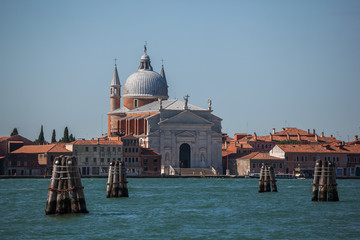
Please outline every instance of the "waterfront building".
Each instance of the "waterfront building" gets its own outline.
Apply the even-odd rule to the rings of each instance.
[[[120,139],[121,136],[132,134],[139,139],[141,147],[151,148],[156,152],[161,154],[161,173],[169,174],[169,168],[214,168],[221,173],[222,169],[221,158],[222,151],[221,148],[221,123],[222,119],[212,114],[212,104],[210,99],[208,102],[208,108],[206,109],[189,104],[189,96],[184,97],[184,101],[176,100],[169,100],[167,80],[165,74],[164,66],[163,65],[160,74],[154,71],[151,65],[150,59],[145,46],[144,53],[140,60],[140,65],[137,71],[128,77],[124,85],[123,92],[124,106],[120,108],[121,95],[120,94],[121,87],[116,64],[110,87],[110,113],[108,113],[108,139]]]
[[[113,160],[123,160],[123,145],[121,141],[115,141],[100,139],[95,140],[79,140],[66,144],[66,148],[73,153],[73,156],[77,157],[79,167],[82,175],[91,175],[96,176],[100,175],[107,176],[110,163]]]
[[[53,164],[55,157],[62,155],[73,155],[70,151],[66,149],[63,143],[54,143],[56,144],[40,145],[27,145],[23,146],[16,150],[11,152],[9,159],[7,170],[7,175],[51,175],[52,171]]]
[[[339,143],[335,142],[330,144],[291,144],[277,145],[268,153],[272,156],[280,158],[284,160],[285,172],[288,173],[292,173],[297,168],[299,168],[308,175],[312,175],[316,160],[320,159],[325,161],[332,160],[335,164],[337,169],[336,176],[360,176],[360,144],[346,144],[343,142]]]
[[[149,176],[159,176],[161,168],[161,155],[155,152],[150,148],[145,148],[141,147],[139,142],[139,138],[132,135],[128,135],[121,138],[123,143],[124,153],[124,159],[125,165],[127,169],[127,173],[130,175]]]
[[[18,135],[2,137],[0,139],[0,175],[9,175],[14,174],[17,172],[13,172],[12,168],[10,172],[8,171],[9,163],[9,157],[11,152],[16,150],[23,146],[28,145],[34,145],[34,142],[22,136],[17,134]]]
[[[277,144],[282,142],[302,144],[323,144],[336,143],[341,142],[331,135],[327,138],[322,131],[319,136],[316,132],[314,128],[312,132],[308,129],[307,131],[293,127],[282,128],[282,131],[276,132],[274,127],[268,136],[259,136],[255,133],[252,135],[244,136],[241,138],[235,135],[236,139],[241,143],[247,143],[252,146],[254,151],[263,152],[268,152]]]
[[[269,155],[268,153],[253,152],[237,158],[236,159],[236,171],[237,175],[242,176],[249,175],[252,173],[259,173],[261,168],[262,164],[266,164],[273,167],[275,173],[279,173],[284,172],[284,159],[283,159]]]
[[[159,176],[161,173],[161,156],[160,154],[155,152],[153,149],[149,148],[141,148],[141,156],[142,172],[141,176]]]

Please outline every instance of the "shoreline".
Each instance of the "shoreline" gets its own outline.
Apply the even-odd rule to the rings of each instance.
[[[164,176],[127,176],[127,178],[226,178],[245,179],[245,176],[227,175],[207,176],[181,176],[171,175],[168,175]],[[22,178],[27,179],[31,178],[35,179],[46,178],[50,179],[51,177],[52,176],[32,175],[11,176],[7,175],[0,175],[0,179],[20,179]],[[343,177],[336,177],[336,179],[360,179],[360,176],[353,176],[345,177],[341,176]],[[81,176],[81,178],[108,178],[108,176]],[[305,178],[308,179],[314,179],[312,178]]]

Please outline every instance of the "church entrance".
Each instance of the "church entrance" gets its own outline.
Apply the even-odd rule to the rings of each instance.
[[[180,147],[180,149],[179,164],[181,168],[190,168],[191,153],[191,149],[189,144],[185,143],[183,143]]]

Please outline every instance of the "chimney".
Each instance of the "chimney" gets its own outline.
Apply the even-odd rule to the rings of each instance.
[[[355,135],[355,141],[358,141],[358,135]]]
[[[307,129],[307,133],[310,134],[310,129]]]
[[[319,135],[315,134],[315,141],[318,142],[318,136]]]
[[[272,134],[275,134],[275,128],[272,129]]]
[[[285,131],[285,128],[282,128],[283,131]]]
[[[313,133],[315,136],[316,132],[315,129],[313,129]]]
[[[298,141],[301,142],[301,137],[299,133],[297,133]]]
[[[228,147],[228,142],[226,140],[225,142],[225,147],[226,151]]]
[[[333,138],[333,135],[330,135],[331,138]]]
[[[97,139],[97,143],[99,146],[100,142],[100,139],[98,137]]]
[[[320,137],[324,137],[324,132],[321,132],[321,133]]]
[[[290,140],[290,136],[289,133],[286,133],[287,139]]]
[[[270,141],[273,141],[273,136],[270,132],[270,135],[269,133]]]
[[[343,147],[345,145],[345,141],[342,141],[341,144]]]
[[[257,141],[257,136],[255,131],[254,134],[254,140]]]

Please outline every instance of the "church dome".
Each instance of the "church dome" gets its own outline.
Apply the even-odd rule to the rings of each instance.
[[[123,88],[123,97],[134,98],[140,97],[145,97],[168,98],[168,88],[166,80],[159,74],[153,71],[138,70],[138,71],[129,76],[126,81]]]
[[[139,67],[137,72],[134,73],[129,76],[126,81],[123,88],[123,97],[126,98],[168,98],[168,87],[165,75],[161,75],[153,71],[151,64],[150,59],[146,52],[146,48],[145,46],[144,54],[141,58]]]

